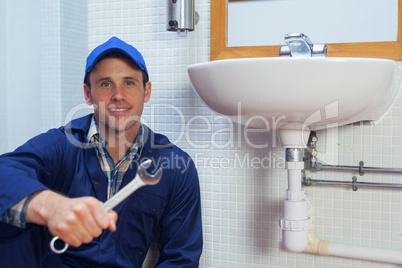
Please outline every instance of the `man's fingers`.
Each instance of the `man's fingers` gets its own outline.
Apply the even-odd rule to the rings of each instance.
[[[93,238],[100,236],[103,230],[108,228],[113,232],[116,228],[115,223],[117,219],[117,215],[114,211],[108,212],[104,209],[100,201],[92,197],[84,197],[80,198],[75,198],[66,200],[65,204],[60,204],[60,209],[55,213],[58,215],[51,218],[55,219],[52,224],[52,233],[69,244],[76,247],[81,245],[83,243],[88,243],[93,240]]]
[[[109,230],[113,232],[116,231],[116,223],[118,218],[118,214],[115,211],[111,210],[109,212],[108,210],[109,222]]]

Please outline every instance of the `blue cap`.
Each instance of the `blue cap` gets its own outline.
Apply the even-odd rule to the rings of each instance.
[[[84,84],[88,74],[93,68],[103,57],[112,52],[120,52],[125,55],[132,59],[138,66],[142,70],[146,73],[147,77],[149,78],[148,72],[145,63],[144,59],[140,52],[137,49],[125,42],[116,37],[112,37],[106,42],[102,44],[97,47],[91,52],[87,58],[84,80]]]

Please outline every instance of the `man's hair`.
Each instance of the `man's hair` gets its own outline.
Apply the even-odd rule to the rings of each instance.
[[[128,60],[132,61],[132,59],[126,55],[122,53],[117,52],[114,52],[107,54],[101,58],[98,62],[98,63],[103,60],[106,59],[110,58],[125,59],[130,59]],[[145,71],[138,67],[141,70],[143,79],[143,85],[145,89],[146,84],[148,81],[148,77]],[[92,69],[86,76],[84,83],[90,88],[91,88],[90,79],[90,75],[93,69],[92,67]],[[133,63],[136,65],[137,65],[134,61]]]

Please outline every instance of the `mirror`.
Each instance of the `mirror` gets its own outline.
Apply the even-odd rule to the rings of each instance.
[[[227,6],[227,0],[211,0],[210,4],[211,16],[211,60],[238,58],[261,57],[278,57],[280,47],[286,43],[281,45],[261,46],[235,46],[229,47],[227,41],[227,23],[228,19]],[[327,43],[327,57],[356,57],[379,58],[383,58],[395,60],[402,60],[402,0],[398,0],[398,26],[397,41],[377,42],[338,43]],[[311,37],[314,43],[314,37],[310,36]]]
[[[299,32],[307,34],[313,42],[318,44],[341,43],[372,42],[397,41],[398,13],[398,0],[358,0],[245,0],[237,1],[229,0],[227,6],[227,46],[255,46],[284,45],[284,34],[288,33]]]

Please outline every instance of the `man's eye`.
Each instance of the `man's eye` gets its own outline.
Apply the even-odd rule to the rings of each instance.
[[[105,82],[100,85],[103,87],[109,87],[112,85],[108,82]]]
[[[126,83],[125,81],[126,86],[131,86],[135,84],[131,81],[127,81]]]

